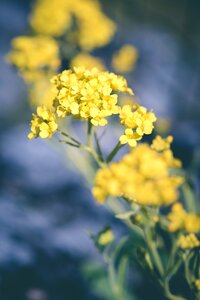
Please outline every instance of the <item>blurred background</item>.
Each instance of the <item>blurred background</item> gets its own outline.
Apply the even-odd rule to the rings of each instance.
[[[5,56],[10,49],[11,38],[28,33],[28,17],[33,1],[25,0],[0,0],[0,71],[1,75],[0,86],[1,93],[0,126],[0,283],[0,300],[74,300],[107,299],[98,293],[98,288],[83,271],[91,261],[102,264],[101,258],[86,232],[89,228],[96,232],[107,223],[111,223],[118,232],[126,230],[104,208],[96,205],[83,179],[69,163],[65,161],[60,153],[46,142],[39,139],[31,143],[27,138],[29,128],[28,124],[31,117],[31,109],[28,103],[26,85],[14,69],[5,62]],[[118,32],[110,45],[95,52],[106,59],[112,50],[126,43],[132,44],[139,50],[139,58],[135,68],[128,76],[128,82],[144,105],[153,109],[157,116],[170,122],[170,133],[174,135],[174,149],[176,156],[182,159],[184,167],[189,171],[193,168],[198,176],[200,142],[199,141],[200,117],[200,0],[178,0],[174,1],[164,0],[103,0],[102,4],[105,13],[118,24]],[[136,265],[135,277],[130,279],[130,284],[136,299],[143,300],[149,299],[149,295],[152,284],[145,281],[145,289]],[[160,295],[155,293],[155,299],[162,299]]]

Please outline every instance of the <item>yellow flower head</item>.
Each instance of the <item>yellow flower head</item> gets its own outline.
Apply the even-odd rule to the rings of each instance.
[[[173,205],[171,211],[168,215],[169,224],[168,225],[168,230],[171,232],[175,232],[179,230],[183,230],[190,233],[196,233],[200,232],[200,216],[197,215],[193,213],[186,212],[183,207],[181,203],[178,202]]]
[[[133,105],[128,105],[128,104],[123,106],[120,112],[120,116],[121,124],[127,127],[126,131],[125,129],[125,134],[120,137],[120,141],[123,145],[127,143],[134,148],[137,144],[137,140],[140,140],[144,134],[151,134],[154,127],[153,123],[157,120],[153,112],[147,112],[146,108],[137,104]]]
[[[35,32],[42,34],[54,36],[63,36],[66,32],[70,38],[71,36],[71,42],[77,43],[82,49],[89,50],[106,45],[111,39],[115,31],[115,24],[103,13],[100,5],[97,0],[50,0],[37,0],[30,21],[31,25]],[[73,27],[74,18],[77,25],[75,29],[71,28]]]
[[[48,109],[44,106],[39,106],[37,109],[37,114],[33,114],[33,118],[30,125],[31,125],[31,133],[29,133],[28,138],[31,139],[39,137],[44,138],[51,138],[54,132],[57,130],[58,126],[55,120],[55,117],[53,113]]]
[[[84,68],[74,68],[74,71],[68,70],[64,71],[60,74],[51,79],[57,90],[57,95],[54,102],[54,106],[56,110],[57,115],[62,118],[69,115],[73,115],[79,118],[92,121],[90,122],[95,126],[104,126],[108,123],[106,118],[114,114],[118,114],[120,109],[118,105],[118,96],[116,92],[126,92],[131,94],[132,90],[128,88],[126,80],[122,77],[108,72],[101,72],[97,69],[88,70]]]
[[[114,237],[113,233],[111,229],[107,229],[105,230],[99,234],[98,240],[98,244],[102,246],[106,246],[112,242],[113,242],[114,238]]]
[[[197,247],[199,247],[200,246],[200,242],[196,236],[192,233],[189,234],[185,236],[183,235],[179,238],[178,243],[179,247],[185,250],[190,249]]]
[[[159,152],[160,151],[162,151],[170,149],[170,146],[173,141],[173,137],[172,136],[168,136],[168,137],[164,139],[159,135],[157,135],[155,139],[154,139],[152,144],[151,147],[153,149]]]
[[[113,67],[115,71],[121,73],[125,73],[129,72],[133,69],[138,58],[138,51],[134,46],[127,44],[122,47],[113,55],[112,62]]]
[[[87,53],[80,53],[74,57],[71,61],[70,64],[71,68],[76,67],[83,67],[87,69],[97,68],[100,71],[104,71],[106,68],[103,63],[103,61],[99,58],[97,58]]]
[[[15,38],[12,42],[13,50],[9,53],[8,58],[9,62],[16,66],[25,80],[31,81],[39,78],[45,74],[53,74],[57,69],[60,65],[59,53],[58,46],[55,40],[49,37],[41,36],[27,37],[29,36],[22,36]]]
[[[182,177],[178,176],[172,176],[170,170],[169,162],[165,160],[165,156],[162,153],[154,151],[148,144],[140,144],[132,150],[130,154],[125,155],[122,160],[116,163],[111,163],[111,165],[99,170],[96,175],[93,191],[94,196],[98,202],[103,203],[107,197],[119,197],[123,196],[140,205],[153,205],[157,206],[162,205],[166,205],[176,200],[178,196],[178,192],[177,190],[183,181]]]

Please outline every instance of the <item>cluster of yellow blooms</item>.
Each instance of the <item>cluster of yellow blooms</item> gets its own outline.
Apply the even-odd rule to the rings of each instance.
[[[70,63],[70,66],[71,68],[76,67],[84,67],[87,69],[97,68],[100,71],[104,71],[106,68],[103,62],[100,58],[95,57],[87,53],[82,52],[80,53],[74,57],[73,58]]]
[[[50,0],[37,0],[36,4],[33,11],[30,21],[31,25],[35,32],[42,34],[54,36],[61,36],[68,30],[72,27],[75,17],[75,30],[73,33],[73,37],[80,47],[86,50],[91,50],[96,47],[100,47],[106,45],[111,39],[115,31],[115,25],[102,11],[100,4],[97,0]]]
[[[31,139],[38,137],[45,138],[51,138],[51,137],[56,130],[57,130],[58,126],[55,120],[55,116],[54,115],[50,110],[43,106],[41,106],[37,108],[37,114],[33,114],[33,118],[31,122],[31,133],[29,133],[28,138]]]
[[[171,232],[175,232],[179,230],[183,230],[190,233],[195,233],[200,232],[200,216],[199,216],[196,214],[188,212],[185,211],[181,203],[177,202],[172,207],[171,211],[168,215],[169,224],[168,225],[168,230]]]
[[[131,71],[132,70],[133,70],[135,64],[138,58],[138,53],[137,49],[134,46],[127,44],[123,46],[113,55],[112,61],[112,65],[115,71],[121,73],[126,73]]]
[[[184,235],[179,238],[178,243],[179,247],[185,250],[187,249],[191,249],[197,247],[199,247],[200,246],[200,242],[196,236],[195,234],[191,233],[185,236]]]
[[[178,187],[183,183],[183,178],[179,176],[175,176],[171,175],[171,168],[177,168],[181,166],[181,163],[176,159],[174,159],[173,154],[170,149],[167,149],[162,152],[158,152],[153,149],[147,144],[140,144],[129,153],[123,157],[121,161],[114,163],[107,167],[101,169],[97,172],[94,184],[93,193],[94,196],[98,202],[103,203],[109,196],[114,197],[125,197],[129,200],[142,205],[153,205],[157,206],[169,204],[178,199]]]
[[[132,90],[128,88],[126,80],[122,77],[108,72],[101,72],[96,69],[88,70],[78,67],[80,68],[74,68],[74,72],[70,70],[66,70],[57,76],[55,76],[52,80],[57,90],[57,95],[54,104],[58,117],[64,117],[71,114],[82,119],[91,120],[91,123],[95,126],[105,126],[107,123],[106,117],[119,113],[120,108],[117,104],[118,100],[118,96],[115,92],[126,92],[132,94]]]
[[[12,43],[13,49],[8,56],[8,60],[19,69],[20,72],[24,79],[28,81],[33,81],[39,79],[45,75],[51,73],[51,77],[60,65],[59,52],[58,46],[55,40],[50,37],[40,36],[29,37],[27,36],[21,36],[13,39]]]
[[[125,129],[125,134],[120,137],[120,141],[122,145],[128,143],[130,146],[135,147],[137,143],[138,140],[141,140],[144,134],[151,134],[154,127],[153,124],[156,120],[156,118],[153,112],[147,112],[146,108],[137,104],[133,105],[124,105],[121,110],[119,115],[121,122],[121,124],[127,127],[126,131]]]

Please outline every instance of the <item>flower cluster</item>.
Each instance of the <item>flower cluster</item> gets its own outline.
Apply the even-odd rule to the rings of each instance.
[[[173,153],[169,149],[162,152],[158,152],[154,150],[147,144],[140,144],[130,152],[131,153],[124,156],[121,161],[114,163],[107,167],[101,169],[97,172],[94,184],[93,193],[94,196],[98,202],[103,203],[109,196],[116,197],[124,197],[131,201],[141,205],[154,205],[156,206],[169,204],[178,199],[178,187],[183,183],[183,178],[179,176],[173,176],[171,173],[171,168],[175,168],[180,167],[181,164],[175,159],[174,160]],[[170,151],[171,155],[165,154]]]
[[[185,236],[183,235],[179,238],[178,243],[179,247],[185,250],[188,249],[189,249],[193,248],[198,247],[200,246],[200,242],[196,236],[192,233],[189,234]]]
[[[179,230],[183,230],[190,233],[195,233],[200,232],[200,216],[197,215],[193,213],[187,212],[184,209],[181,203],[177,202],[172,207],[171,211],[168,215],[169,224],[168,225],[168,230],[171,232],[175,232]]]
[[[73,34],[73,40],[77,42],[80,47],[86,50],[91,50],[96,47],[100,47],[106,45],[111,39],[115,31],[115,24],[102,12],[101,7],[98,1],[94,0],[50,0],[52,1],[44,0],[38,0],[34,8],[34,10],[30,20],[31,25],[35,32],[42,34],[54,36],[62,36],[67,30],[72,29],[73,21],[74,17],[77,25]]]
[[[57,69],[60,65],[59,53],[58,46],[55,40],[49,37],[41,36],[30,37],[26,36],[21,36],[13,39],[12,43],[13,49],[8,56],[8,60],[19,69],[21,74],[26,80],[31,81],[38,79],[49,73],[52,75]]]
[[[37,114],[33,114],[33,118],[31,122],[31,133],[29,133],[28,138],[31,139],[39,137],[44,138],[51,138],[54,132],[57,130],[58,126],[56,122],[54,114],[48,109],[46,107],[42,106],[41,106],[37,108]]]
[[[170,146],[173,141],[173,137],[171,136],[169,136],[166,138],[165,139],[163,138],[159,135],[157,135],[155,139],[154,139],[152,144],[151,147],[153,149],[159,152],[161,151],[162,153],[162,151],[170,149]]]
[[[133,69],[136,62],[138,58],[138,53],[137,49],[134,46],[127,44],[123,46],[113,55],[112,61],[112,65],[115,71],[122,73],[126,73],[131,71]]]
[[[106,69],[105,65],[104,65],[102,60],[99,58],[93,56],[87,53],[81,52],[83,53],[80,53],[74,57],[73,58],[70,63],[71,68],[76,67],[85,67],[87,69],[97,68],[98,70],[102,71]]]
[[[157,120],[153,112],[147,112],[146,108],[137,104],[133,105],[124,105],[121,110],[119,115],[121,122],[121,124],[127,127],[124,134],[120,137],[120,141],[122,145],[128,143],[131,147],[135,147],[137,145],[137,141],[142,139],[140,138],[142,138],[144,134],[151,134],[154,127],[153,123]]]
[[[132,90],[128,88],[126,80],[122,77],[108,72],[101,72],[96,69],[88,70],[84,68],[74,68],[74,71],[68,70],[63,71],[62,73],[52,79],[52,81],[57,90],[57,95],[54,101],[54,105],[57,115],[62,118],[71,114],[79,118],[92,121],[90,122],[95,126],[105,126],[107,123],[106,117],[119,113],[120,107],[117,105],[118,101],[118,96],[115,92],[126,92],[131,94]]]

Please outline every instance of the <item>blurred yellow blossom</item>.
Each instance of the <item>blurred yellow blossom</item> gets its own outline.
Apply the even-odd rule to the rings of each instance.
[[[140,140],[144,134],[151,134],[154,127],[153,123],[157,120],[153,112],[147,112],[146,108],[137,104],[134,105],[124,105],[121,110],[119,115],[121,122],[121,124],[127,127],[126,131],[125,129],[125,134],[120,137],[120,141],[123,145],[127,143],[134,148],[137,144],[137,140]]]
[[[102,246],[106,246],[112,242],[113,242],[114,238],[114,237],[113,233],[111,229],[107,229],[105,230],[99,234],[98,240],[98,244]]]
[[[31,139],[39,137],[44,138],[51,138],[54,132],[57,130],[58,126],[56,122],[54,114],[48,109],[44,106],[39,106],[37,109],[37,114],[33,114],[33,118],[30,125],[31,125],[31,133],[29,133],[28,138]]]
[[[107,167],[101,169],[97,172],[94,184],[93,194],[97,201],[101,203],[105,202],[106,198],[110,196],[115,197],[125,197],[132,201],[141,205],[156,205],[156,206],[169,204],[177,199],[179,195],[177,189],[183,183],[183,178],[179,176],[175,176],[171,175],[171,165],[174,163],[165,160],[164,152],[157,152],[151,148],[148,144],[140,144],[130,152],[131,153],[124,156],[121,161],[114,163]]]
[[[25,36],[21,36],[12,40],[12,47],[13,47],[12,51],[8,54],[8,58],[9,62],[16,66],[19,70],[24,79],[28,81],[33,81],[39,79],[43,76],[48,73],[52,74],[57,70],[60,65],[59,52],[58,46],[55,40],[49,37],[41,36],[35,36],[31,37]]]
[[[168,215],[169,224],[168,225],[168,230],[172,232],[175,232],[179,230],[185,230],[186,232],[195,233],[200,232],[200,216],[197,215],[193,213],[187,212],[184,209],[182,204],[178,202],[179,203],[176,203],[172,206],[171,211]]]
[[[100,3],[96,0],[50,0],[52,1],[44,0],[38,0],[34,8],[30,21],[32,28],[37,32],[43,34],[55,36],[60,36],[66,33],[67,29],[70,34],[70,28],[73,32],[73,36],[74,40],[82,49],[91,50],[96,47],[100,47],[109,43],[115,31],[115,25],[103,12],[101,8]],[[77,26],[73,29],[73,19],[75,19]]]
[[[179,247],[185,250],[188,249],[189,249],[193,248],[198,247],[200,246],[200,242],[196,236],[192,233],[189,234],[185,236],[183,235],[179,238],[178,243]]]
[[[196,279],[194,283],[197,290],[200,291],[200,279]]]
[[[106,117],[119,113],[120,108],[118,105],[118,94],[112,92],[126,92],[131,94],[132,90],[128,88],[126,80],[122,77],[108,72],[101,72],[97,69],[88,70],[84,68],[76,68],[75,66],[74,71],[68,70],[63,71],[62,73],[52,79],[52,81],[57,90],[57,95],[54,102],[54,106],[56,110],[57,115],[62,118],[71,114],[82,119],[91,120],[91,123],[95,126],[104,126],[108,123]]]
[[[137,141],[140,140],[141,140],[142,137],[132,130],[133,129],[128,128],[125,130],[125,134],[121,135],[119,140],[120,140],[121,145],[122,144],[124,144],[128,143],[130,145],[128,146],[135,147],[137,145]]]
[[[170,149],[170,145],[173,141],[173,137],[171,136],[169,136],[166,138],[165,139],[163,138],[159,135],[157,135],[155,139],[154,139],[152,144],[151,147],[153,149],[157,151],[162,151]]]
[[[82,53],[84,52],[80,53],[73,58],[70,63],[71,68],[76,67],[85,67],[87,69],[97,68],[100,71],[102,71],[106,69],[106,68],[102,60],[99,58],[93,56],[88,53]]]
[[[138,51],[134,46],[127,44],[123,46],[113,55],[112,62],[113,67],[116,72],[125,73],[129,72],[133,69],[138,58]]]

